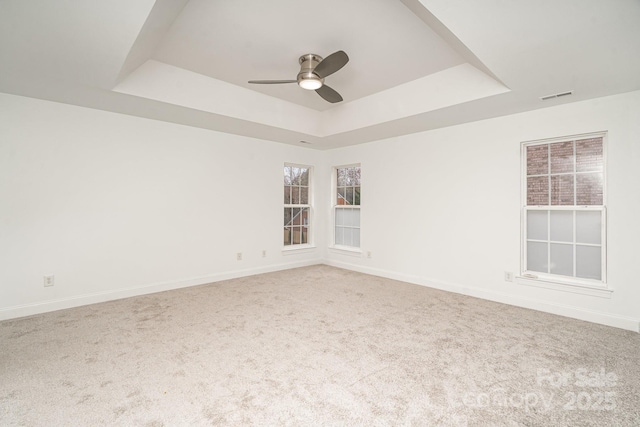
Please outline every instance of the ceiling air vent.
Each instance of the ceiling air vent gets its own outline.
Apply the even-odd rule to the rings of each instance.
[[[559,93],[545,96],[541,97],[540,99],[544,101],[546,100],[563,97],[566,96],[571,95],[574,93],[572,91],[568,91],[568,92]]]

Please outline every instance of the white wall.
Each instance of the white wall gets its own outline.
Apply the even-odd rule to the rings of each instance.
[[[324,232],[316,234],[319,249],[286,256],[282,255],[282,167],[285,161],[318,166],[318,151],[84,108],[4,94],[0,96],[0,319],[12,317],[249,274],[321,262]],[[55,286],[43,288],[43,275],[55,274]],[[321,202],[326,199],[322,188],[316,187],[315,199]],[[327,179],[328,173],[317,167],[319,183]],[[236,252],[243,252],[243,261],[236,261]],[[262,259],[262,250],[267,250],[267,257]]]
[[[640,269],[638,261],[640,232],[640,91],[410,135],[331,151],[327,159],[328,166],[358,162],[362,163],[362,251],[372,253],[372,259],[328,252],[327,262],[334,265],[579,318],[608,324],[638,331],[640,315]],[[532,287],[504,281],[504,271],[518,273],[520,265],[520,142],[603,130],[608,131],[608,283],[614,290],[611,299]]]
[[[0,319],[261,272],[320,262],[635,330],[640,320],[640,293],[638,251],[640,231],[640,91],[324,152],[51,102],[0,94]],[[520,259],[520,141],[608,130],[608,282],[614,290],[611,299],[530,287],[504,281],[504,271],[518,272]],[[329,176],[332,165],[363,164],[362,249],[373,258],[351,256],[325,250],[330,237]],[[316,250],[289,255],[282,255],[282,166],[285,161],[315,166]],[[42,278],[54,273],[56,286],[44,288]],[[236,261],[236,252],[243,252],[244,260]]]

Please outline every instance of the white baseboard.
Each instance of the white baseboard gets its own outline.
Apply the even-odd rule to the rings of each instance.
[[[237,278],[319,264],[323,263],[321,259],[285,263],[248,269],[231,271],[173,281],[154,283],[136,287],[88,294],[8,307],[0,309],[0,320],[6,320],[81,306],[148,294],[193,286],[202,285]]]
[[[5,320],[114,300],[210,283],[259,274],[313,265],[322,264],[424,286],[493,301],[577,319],[633,331],[640,332],[640,319],[625,317],[586,309],[527,298],[518,297],[508,294],[432,279],[327,259],[316,259],[231,271],[173,281],[156,283],[130,288],[88,294],[9,307],[0,309],[0,320]]]
[[[640,332],[640,319],[627,317],[560,304],[551,303],[539,300],[519,297],[504,293],[432,279],[369,267],[333,260],[324,259],[324,264],[349,270],[433,288],[488,300],[549,313],[636,332]]]

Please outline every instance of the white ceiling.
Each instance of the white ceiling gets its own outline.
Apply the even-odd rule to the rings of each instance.
[[[320,3],[303,0],[238,1],[184,0],[58,0],[1,0],[0,5],[0,91],[293,144],[308,141],[317,149],[333,148],[544,107],[640,89],[640,0],[563,0],[326,0]],[[344,102],[330,105],[312,91],[304,91],[296,85],[249,85],[248,79],[294,79],[299,69],[298,57],[309,52],[324,56],[342,49],[351,57],[346,67],[325,79],[327,84],[342,94]],[[541,96],[573,90],[575,95],[542,102]]]
[[[330,104],[311,91],[300,90],[296,84],[255,86],[247,84],[247,80],[266,79],[295,79],[300,69],[298,59],[302,54],[313,53],[325,57],[338,50],[345,50],[353,59],[344,69],[328,78],[326,83],[341,93],[347,102],[372,94],[463,63],[464,59],[399,1],[379,0],[324,0],[321,7],[314,11],[317,1],[304,0],[252,1],[247,2],[231,1],[191,0],[175,21],[153,55],[156,60],[318,110],[330,108]]]

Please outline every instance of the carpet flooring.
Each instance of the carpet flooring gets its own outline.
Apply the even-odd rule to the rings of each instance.
[[[363,426],[640,426],[640,334],[325,266],[312,266],[92,305],[0,322],[0,426],[205,426],[210,425]]]

